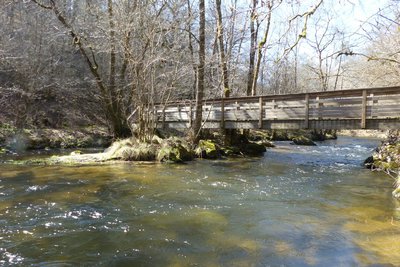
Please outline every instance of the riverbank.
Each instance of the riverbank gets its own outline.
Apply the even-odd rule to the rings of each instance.
[[[38,128],[18,129],[8,124],[0,124],[0,149],[17,153],[27,150],[47,149],[84,148],[101,147],[105,148],[112,144],[112,136],[108,134],[107,130],[101,127],[88,126],[77,129],[70,128],[66,129]]]
[[[394,179],[394,186],[395,188],[392,194],[396,198],[400,198],[400,130],[391,130],[385,140],[376,150],[374,154],[365,161],[365,165],[370,169],[375,170],[382,171],[386,173]]]
[[[191,145],[185,138],[171,137],[163,139],[155,135],[150,142],[140,142],[134,138],[130,138],[113,142],[113,144],[102,152],[86,154],[79,150],[73,151],[68,155],[45,157],[31,158],[24,160],[9,161],[9,163],[32,165],[64,165],[69,166],[73,165],[110,164],[124,162],[151,162],[174,163],[181,163],[195,159],[193,158],[214,159],[219,159],[233,157],[262,156],[268,146],[273,146],[269,141],[251,142],[244,138],[238,143],[232,146],[224,146],[216,140],[200,140],[196,146]]]
[[[389,130],[339,130],[338,132],[337,130],[337,135],[342,136],[360,137],[367,138],[385,139],[388,136]]]

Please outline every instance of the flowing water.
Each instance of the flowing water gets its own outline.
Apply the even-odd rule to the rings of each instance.
[[[0,165],[0,265],[43,266],[370,266],[400,266],[400,204],[391,197],[392,181],[383,174],[363,169],[360,165],[376,146],[379,141],[341,137],[337,140],[321,143],[316,147],[299,147],[283,142],[260,158],[209,161],[199,160],[183,165],[141,164],[126,164],[76,167]]]

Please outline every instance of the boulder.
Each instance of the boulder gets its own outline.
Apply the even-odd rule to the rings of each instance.
[[[273,130],[271,134],[271,137],[270,137],[272,141],[285,141],[289,140],[288,133],[287,131],[281,130]]]
[[[264,152],[266,152],[266,147],[263,145],[251,142],[241,145],[240,150],[241,150],[243,154],[251,156],[258,156],[263,155]]]
[[[195,153],[198,157],[202,158],[211,159],[216,159],[221,157],[221,150],[219,146],[214,142],[211,140],[200,140],[198,144],[196,150],[195,148]]]
[[[296,145],[309,146],[316,146],[316,145],[312,140],[308,138],[303,136],[298,136],[300,137],[296,137],[292,139],[292,143],[290,143]]]
[[[175,137],[176,138],[170,138],[163,141],[157,155],[157,160],[161,162],[178,163],[184,162],[185,161],[189,161],[193,159],[193,154],[187,143],[180,139]]]
[[[363,163],[366,168],[371,169],[372,169],[374,162],[374,158],[375,157],[371,156],[364,160],[364,163]]]
[[[257,141],[256,143],[265,147],[272,148],[276,146],[271,142],[267,140],[259,140],[261,141]]]

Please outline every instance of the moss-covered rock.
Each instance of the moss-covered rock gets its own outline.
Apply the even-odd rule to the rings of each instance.
[[[178,163],[186,161],[189,161],[193,159],[193,154],[191,150],[186,142],[180,139],[175,137],[176,138],[170,138],[163,141],[157,155],[157,160],[161,162],[169,162]]]
[[[288,132],[284,130],[272,130],[272,132],[270,138],[273,141],[286,141],[291,140],[288,135]]]
[[[292,144],[306,146],[316,146],[316,144],[310,139],[304,136],[298,136],[300,137],[296,137],[292,139]]]
[[[235,146],[225,146],[221,147],[221,154],[222,156],[231,157],[242,155],[244,155],[243,154],[239,147]]]
[[[271,137],[270,133],[266,131],[256,130],[250,130],[247,136],[249,141],[257,142],[269,140],[271,139]]]
[[[216,159],[221,157],[221,148],[216,143],[211,140],[200,140],[195,151],[196,156],[200,157],[201,158],[212,159]]]

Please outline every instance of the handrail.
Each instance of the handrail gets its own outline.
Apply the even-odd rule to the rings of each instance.
[[[380,87],[370,88],[350,89],[331,91],[311,92],[290,94],[274,95],[243,96],[239,97],[219,98],[203,99],[201,103],[206,103],[210,102],[217,103],[221,102],[223,98],[225,102],[240,101],[259,101],[260,96],[264,101],[272,100],[299,99],[305,99],[306,95],[309,95],[310,98],[320,97],[320,98],[352,96],[361,96],[363,91],[367,91],[367,94],[382,95],[394,93],[400,93],[400,86],[394,86],[390,87]],[[195,100],[181,100],[177,101],[172,101],[164,103],[157,103],[154,105],[162,105],[187,104],[188,102],[195,103]]]

